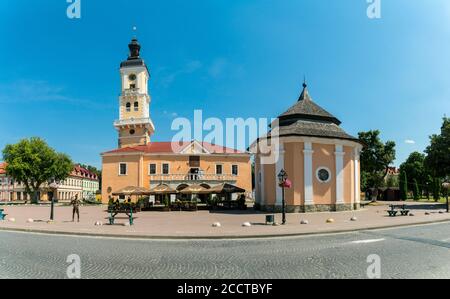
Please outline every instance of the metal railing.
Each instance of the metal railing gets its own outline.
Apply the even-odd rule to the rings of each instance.
[[[129,119],[117,120],[114,122],[114,126],[122,126],[138,124],[149,124],[153,126],[153,124],[150,118],[131,118]]]
[[[158,174],[160,175],[150,175],[150,180],[153,181],[169,182],[173,181],[180,182],[209,182],[207,181],[221,182],[236,181],[237,177],[233,175],[229,174],[170,174],[164,175]]]

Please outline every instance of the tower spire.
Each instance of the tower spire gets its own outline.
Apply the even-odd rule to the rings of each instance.
[[[306,76],[304,76],[303,85],[303,89],[298,101],[311,101],[311,99],[308,90],[307,86],[308,87],[306,79]]]

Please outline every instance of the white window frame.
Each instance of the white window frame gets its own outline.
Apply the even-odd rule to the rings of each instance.
[[[128,164],[124,162],[120,162],[122,163],[119,163],[119,168],[118,170],[119,176],[127,176],[128,174]],[[125,166],[126,173],[124,174],[121,173],[121,167],[122,165],[126,165]]]
[[[161,164],[161,175],[170,175],[171,171],[171,164],[168,162],[164,162],[162,163]],[[168,173],[164,173],[164,165],[168,165]]]
[[[222,164],[216,164],[215,169],[216,176],[217,175],[224,175],[224,165]],[[217,168],[219,166],[221,166],[221,173],[218,173]]]
[[[240,171],[239,166],[238,164],[235,164],[231,165],[231,174],[234,176],[239,176]],[[236,167],[237,171],[237,172],[235,175],[233,172],[233,168]]]
[[[158,167],[157,163],[149,163],[149,171],[148,169],[149,175],[156,175],[158,174]],[[153,174],[151,172],[151,166],[154,165],[155,167],[155,173]]]

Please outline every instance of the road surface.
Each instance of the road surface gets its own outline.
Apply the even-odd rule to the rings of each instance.
[[[381,278],[450,278],[450,223],[439,224],[331,235],[269,239],[177,241],[118,239],[48,235],[8,232],[0,232],[0,278],[51,278],[62,279],[67,278],[67,256],[74,254],[79,255],[81,262],[81,278],[175,278],[179,279],[226,278],[261,279],[284,278],[367,278],[367,270],[370,265],[367,258],[372,255],[378,255],[381,260]]]

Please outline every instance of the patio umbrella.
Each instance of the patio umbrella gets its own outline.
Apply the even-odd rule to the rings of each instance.
[[[247,191],[234,185],[233,185],[226,183],[224,183],[217,186],[216,186],[209,190],[211,194],[212,193],[218,194],[225,193],[244,193]]]
[[[112,194],[114,196],[140,196],[149,195],[150,190],[147,189],[142,187],[129,186],[129,187],[124,188],[117,191]]]
[[[179,193],[184,194],[207,194],[211,193],[210,190],[209,190],[202,186],[198,185],[191,185],[180,191],[179,192]]]
[[[173,189],[169,186],[165,184],[161,184],[152,189],[148,192],[153,195],[162,194],[174,194],[179,193],[174,189]]]

